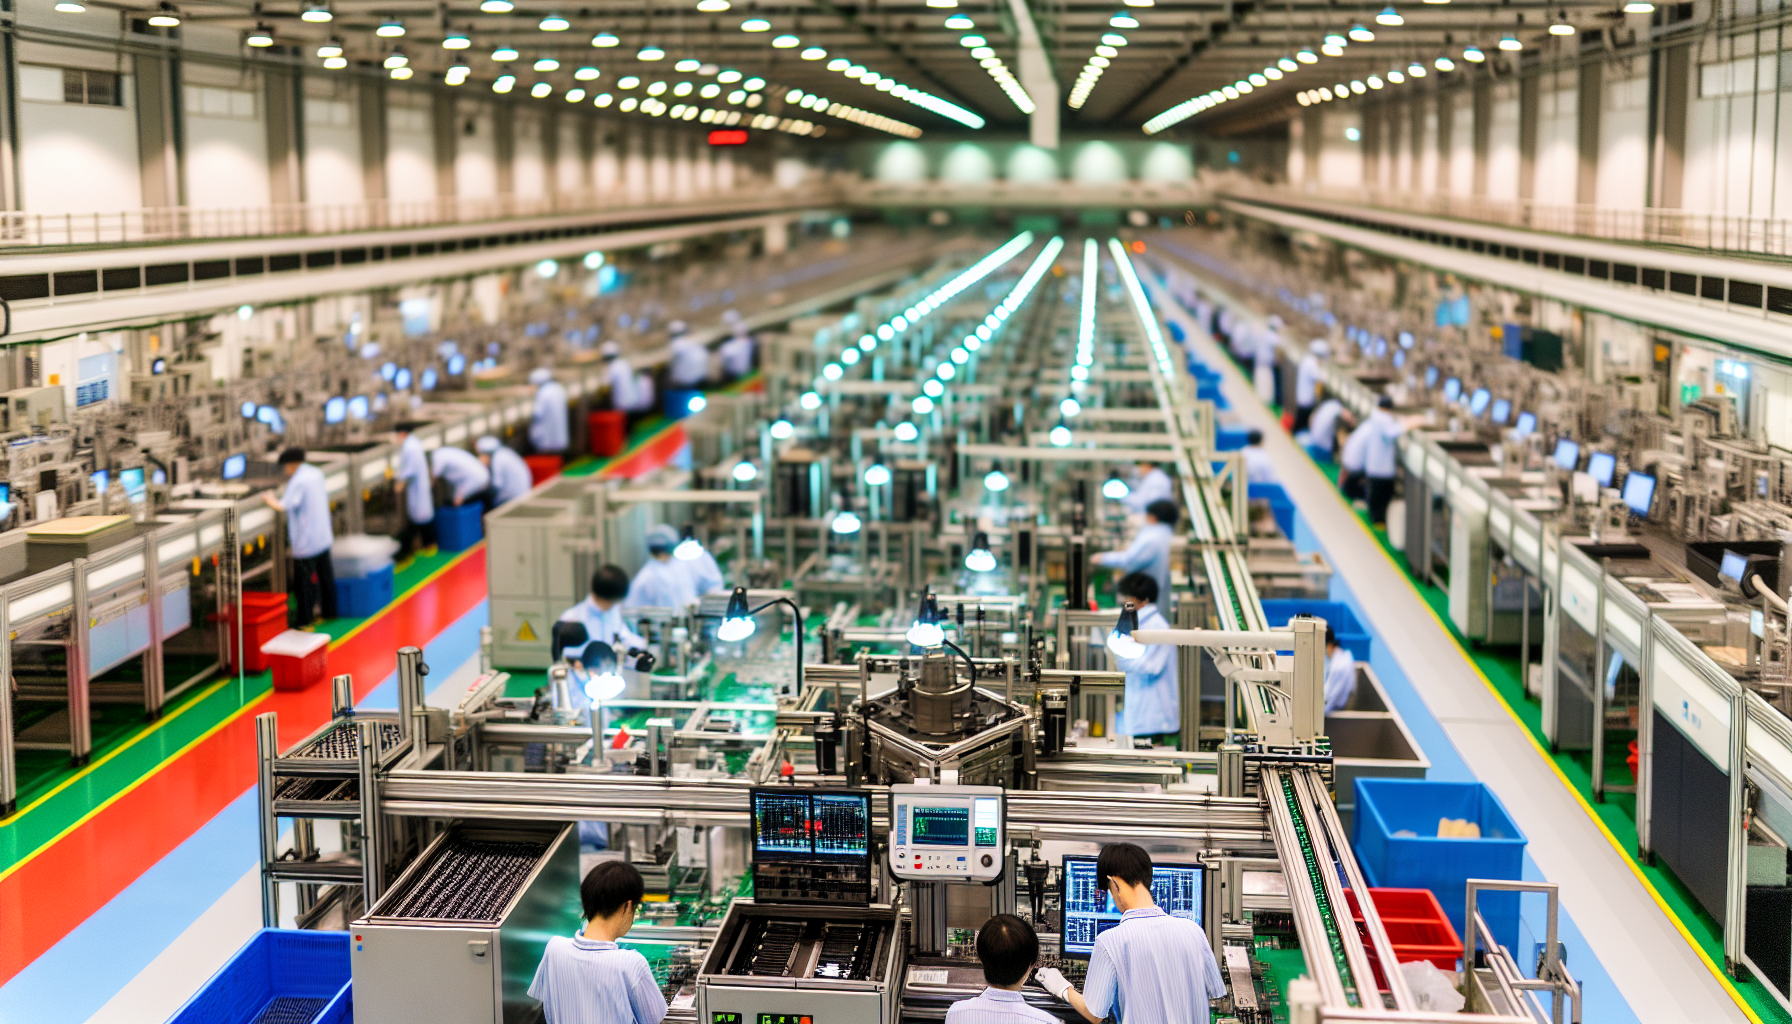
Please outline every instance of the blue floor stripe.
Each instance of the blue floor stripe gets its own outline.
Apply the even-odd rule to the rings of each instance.
[[[425,679],[425,694],[433,688],[433,682],[442,678],[478,654],[480,628],[489,623],[489,600],[482,600],[424,647],[424,659],[433,674]],[[355,705],[361,710],[396,710],[397,704],[395,670]]]

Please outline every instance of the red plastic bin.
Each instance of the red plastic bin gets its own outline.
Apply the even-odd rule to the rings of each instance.
[[[260,650],[263,645],[287,629],[288,599],[287,594],[255,591],[246,591],[242,593],[243,645],[247,653],[243,669],[250,674],[266,671],[270,666],[268,659]],[[236,608],[231,606],[221,620],[226,632],[231,665],[235,668],[237,643]]]
[[[323,680],[327,673],[327,657],[330,638],[327,634],[286,629],[263,645],[262,652],[271,662],[274,689],[282,691],[304,690]]]
[[[547,479],[560,473],[563,465],[563,458],[558,455],[528,455],[524,460],[530,469],[533,485],[538,485]]]
[[[626,446],[627,430],[627,417],[624,412],[613,410],[604,410],[588,413],[588,433],[590,453],[598,457],[610,457],[620,454]]]
[[[1370,893],[1386,931],[1396,959],[1400,963],[1428,960],[1444,971],[1454,971],[1463,953],[1462,943],[1435,895],[1429,889],[1371,888]],[[1355,890],[1345,890],[1353,916],[1367,948],[1368,939]],[[1377,974],[1381,976],[1381,965],[1374,963]],[[1369,947],[1371,961],[1376,960],[1373,949]]]

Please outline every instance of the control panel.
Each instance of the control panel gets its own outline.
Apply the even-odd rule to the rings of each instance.
[[[890,786],[890,872],[899,879],[927,881],[952,880],[989,882],[1002,876],[1005,854],[1005,806],[1003,792],[999,787],[952,785],[907,784]]]

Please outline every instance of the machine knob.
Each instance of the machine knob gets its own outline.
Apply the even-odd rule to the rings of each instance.
[[[986,853],[981,856],[981,865],[985,868],[990,868],[994,863],[992,854]]]

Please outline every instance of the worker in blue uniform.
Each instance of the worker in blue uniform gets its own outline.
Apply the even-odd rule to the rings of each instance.
[[[627,860],[612,859],[599,862],[584,878],[579,891],[585,926],[574,936],[556,935],[549,937],[527,994],[540,1003],[547,1024],[660,1024],[669,1009],[649,964],[639,951],[619,947],[618,942],[631,929],[645,893],[644,878]]]
[[[475,501],[490,505],[491,491],[491,473],[479,458],[466,450],[448,445],[442,445],[429,454],[433,476],[446,482],[450,490],[450,501],[456,507]]]
[[[1264,436],[1262,430],[1252,429],[1247,433],[1247,441],[1241,452],[1248,484],[1275,484],[1279,482],[1273,462],[1263,447]]]
[[[581,666],[585,647],[594,642],[607,644],[618,652],[645,649],[648,641],[629,627],[622,613],[622,605],[630,592],[630,581],[625,571],[616,565],[604,565],[594,572],[590,584],[589,596],[560,615],[559,621],[581,623],[586,629],[587,644],[563,651],[563,658],[572,664]]]
[[[321,470],[307,462],[305,450],[295,447],[284,450],[277,459],[287,483],[281,498],[275,498],[271,492],[263,492],[263,499],[269,506],[286,515],[291,561],[291,592],[296,600],[290,624],[295,628],[307,628],[319,618],[334,619],[337,615],[337,601],[330,553],[334,542],[326,480]]]
[[[544,367],[531,372],[530,382],[537,386],[528,438],[536,454],[565,455],[569,442],[569,425],[568,396],[565,387],[553,377],[551,370]]]
[[[1030,923],[1013,914],[1000,914],[989,918],[977,932],[976,950],[988,988],[975,997],[955,1002],[947,1009],[944,1024],[1058,1024],[1058,1017],[1027,1003],[1022,993],[1039,955],[1038,936]]]
[[[700,388],[704,383],[709,374],[709,351],[706,345],[689,332],[685,324],[681,321],[673,324],[670,329],[672,336],[670,344],[668,379],[673,387],[684,389]]]
[[[678,532],[669,525],[659,524],[648,531],[647,544],[650,556],[631,582],[624,608],[682,608],[697,597],[697,590],[690,573],[673,563],[673,552],[679,542]]]
[[[1154,463],[1141,461],[1137,464],[1138,480],[1121,500],[1130,513],[1142,513],[1152,502],[1174,498],[1173,483],[1167,473]]]
[[[1348,705],[1355,691],[1358,677],[1354,655],[1340,644],[1333,628],[1328,623],[1325,633],[1325,648],[1327,656],[1327,666],[1324,687],[1324,713],[1329,714],[1342,710]]]
[[[1146,740],[1175,749],[1179,747],[1181,722],[1177,647],[1170,645],[1146,645],[1138,657],[1114,657],[1125,676],[1122,734]],[[1123,608],[1135,610],[1139,629],[1170,629],[1158,606],[1159,592],[1154,578],[1142,572],[1134,572],[1121,579],[1118,589]]]
[[[1170,593],[1171,559],[1170,552],[1179,511],[1174,501],[1159,499],[1145,508],[1145,523],[1140,527],[1130,545],[1124,550],[1099,553],[1093,558],[1096,564],[1126,573],[1142,572],[1153,578],[1158,584],[1157,594],[1167,600]]]
[[[504,504],[528,494],[533,487],[533,478],[528,466],[522,457],[510,448],[502,444],[496,436],[486,435],[478,439],[475,446],[481,461],[491,473],[495,504]]]
[[[1293,424],[1293,432],[1298,434],[1309,429],[1312,416],[1320,400],[1323,382],[1323,363],[1329,358],[1330,350],[1329,343],[1321,338],[1310,343],[1307,353],[1298,364],[1296,384],[1296,405]]]
[[[397,424],[395,431],[399,444],[397,466],[394,474],[395,484],[404,504],[405,522],[397,538],[402,551],[421,549],[425,554],[438,547],[431,474],[426,454],[421,443],[414,435],[415,424],[407,421]]]

